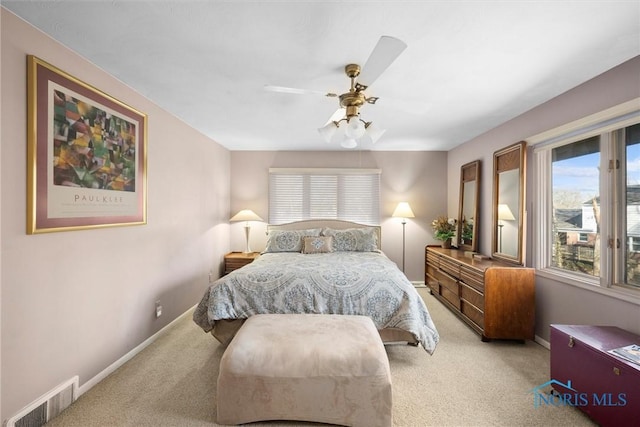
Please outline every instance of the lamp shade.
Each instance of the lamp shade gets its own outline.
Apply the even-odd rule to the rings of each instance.
[[[415,216],[408,202],[400,202],[397,206],[392,215],[392,217],[409,218],[414,218]]]
[[[333,144],[341,144],[345,139],[349,139],[346,136],[345,132],[346,128],[346,124],[340,122],[336,122],[337,124],[333,123],[331,124],[335,126],[335,130],[332,135],[330,143]]]
[[[334,123],[334,122],[331,121],[328,123],[323,127],[318,129],[318,131],[323,138],[327,143],[331,142],[333,136],[338,128]]]
[[[340,145],[344,148],[353,148],[357,147],[357,142],[356,140],[351,138],[347,138],[342,141]]]
[[[229,220],[233,222],[240,221],[262,221],[264,220],[251,210],[247,209],[240,211]]]
[[[379,127],[374,123],[372,123],[367,127],[366,131],[366,135],[371,139],[371,143],[375,144],[380,137],[386,132],[386,130]]]
[[[498,219],[501,220],[515,220],[515,218],[512,212],[507,204],[499,204],[498,207]]]
[[[365,131],[365,126],[358,116],[353,116],[348,119],[348,123],[346,127],[345,132],[348,138],[356,139],[361,138]]]

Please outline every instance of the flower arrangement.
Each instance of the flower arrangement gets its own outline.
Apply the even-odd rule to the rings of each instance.
[[[471,241],[473,237],[473,228],[474,226],[473,219],[468,219],[470,220],[463,219],[462,222],[462,226],[461,235],[463,240],[467,241]]]
[[[445,241],[451,239],[455,235],[456,231],[456,219],[450,218],[444,216],[440,216],[432,221],[431,225],[435,233],[435,238],[439,240]]]

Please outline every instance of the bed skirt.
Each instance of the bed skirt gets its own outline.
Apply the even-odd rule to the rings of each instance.
[[[225,346],[229,344],[246,319],[234,319],[232,320],[219,320],[215,322],[214,328],[210,332],[212,336]],[[414,336],[410,332],[397,328],[386,328],[378,331],[384,343],[405,343],[412,345],[418,345],[418,342]]]

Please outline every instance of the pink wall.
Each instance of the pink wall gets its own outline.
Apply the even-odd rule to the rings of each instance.
[[[1,315],[2,385],[1,420],[5,420],[38,397],[74,375],[79,375],[81,387],[199,301],[208,283],[209,269],[218,270],[222,255],[229,250],[229,152],[158,107],[133,90],[0,7],[1,19],[1,200]],[[148,115],[148,225],[30,235],[26,235],[26,110],[26,54],[33,54]],[[164,307],[163,317],[154,317],[154,303],[159,299]]]
[[[406,229],[405,272],[410,281],[424,281],[424,248],[426,244],[437,244],[429,224],[435,217],[446,213],[447,187],[446,176],[447,152],[401,152],[359,151],[322,152],[296,151],[291,152],[235,151],[231,153],[231,208],[232,214],[242,209],[252,209],[266,221],[268,217],[268,168],[287,167],[373,168],[381,169],[381,200],[382,248],[389,258],[402,267],[402,227],[399,218],[390,218],[399,201],[408,201],[416,217],[407,220]],[[251,232],[251,249],[262,250],[266,242],[265,225],[255,224]],[[232,224],[231,229],[231,250],[243,250],[245,242],[243,224]]]
[[[493,152],[514,143],[634,99],[640,97],[640,57],[636,57],[539,106],[448,152],[448,209],[451,214],[457,210],[459,190],[457,186],[461,165],[467,162],[480,159],[482,164],[481,202],[480,206],[481,220],[479,247],[480,253],[491,254],[491,232]],[[549,323],[605,324],[617,325],[640,334],[640,296],[637,303],[629,302],[539,277],[536,280],[536,307],[537,311],[536,334],[546,340],[549,335]],[[527,172],[527,193],[531,196],[534,183],[531,178],[532,172],[530,167]],[[534,212],[536,200],[528,196],[525,206],[527,211]],[[527,253],[531,254],[535,236],[529,235]],[[526,228],[531,229],[531,214]]]

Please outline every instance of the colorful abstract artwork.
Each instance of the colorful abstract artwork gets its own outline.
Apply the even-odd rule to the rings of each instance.
[[[136,153],[136,126],[124,119],[81,101],[59,90],[54,90],[54,133],[53,137],[54,163],[54,181],[56,185],[72,186],[119,191],[135,191]]]
[[[28,98],[29,122],[28,147],[29,167],[28,234],[44,232],[107,226],[142,224],[146,223],[146,115],[105,94],[34,56],[28,56],[29,91]]]

